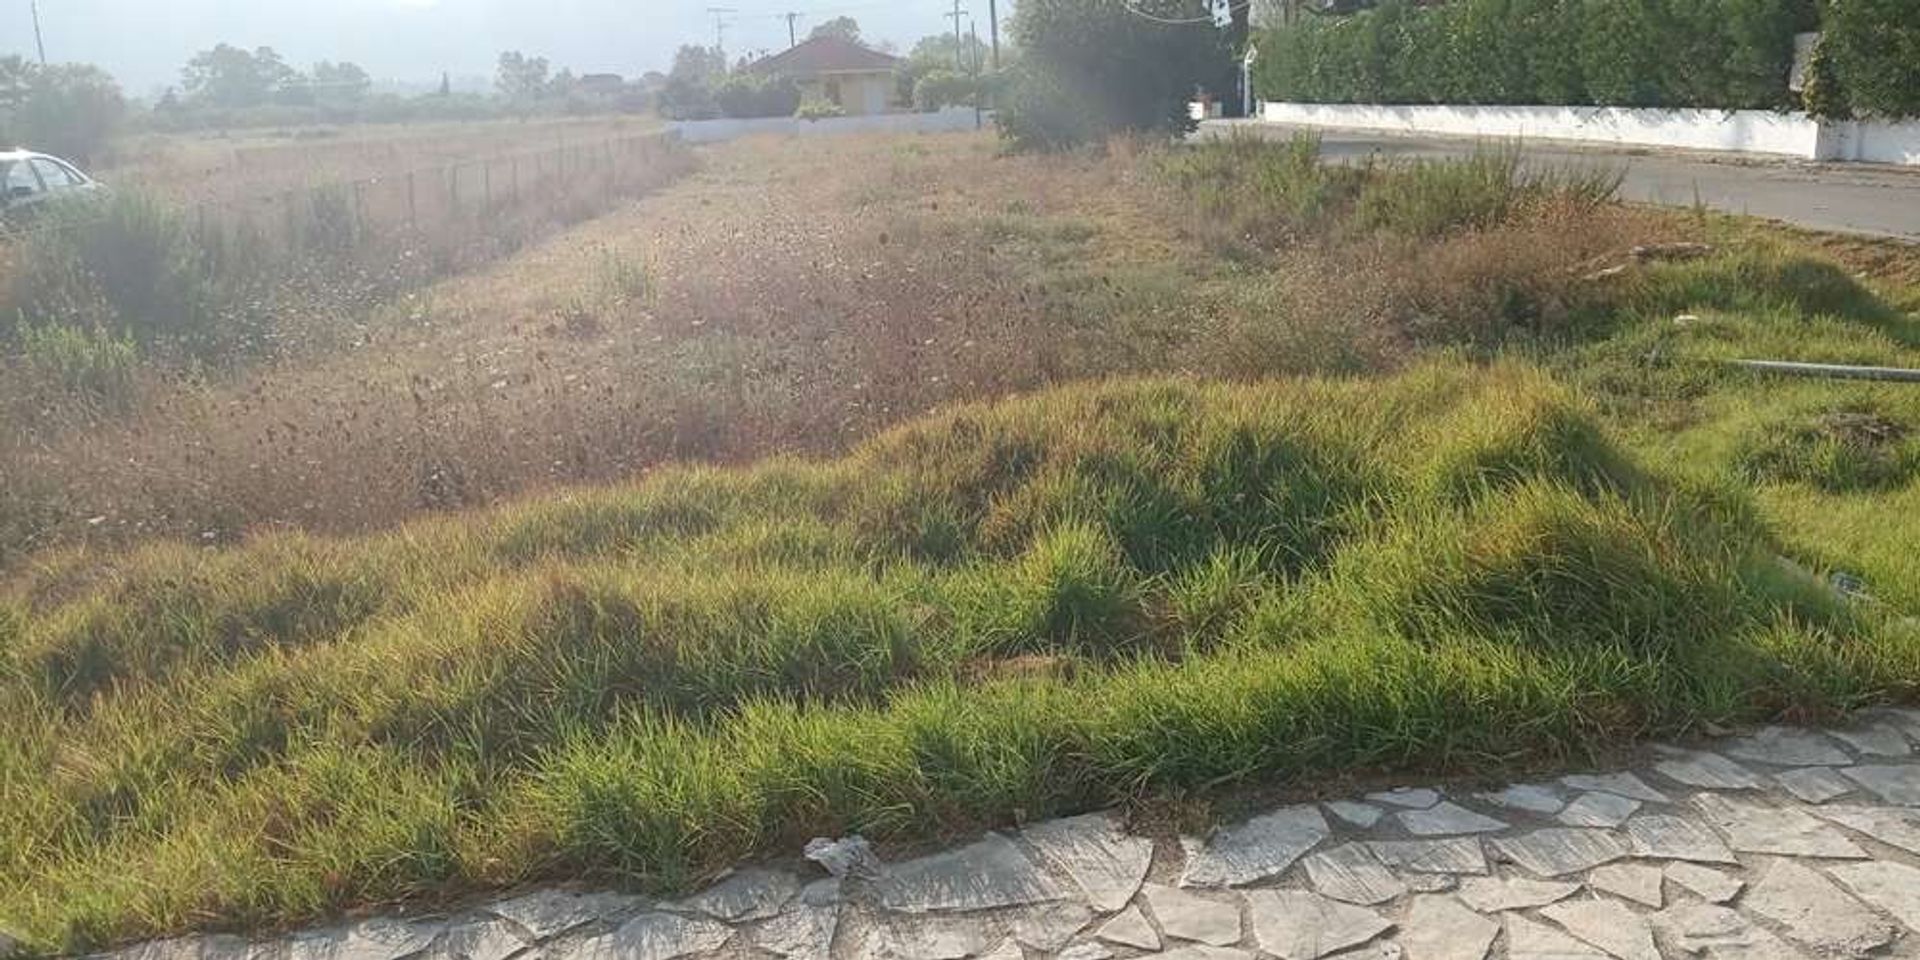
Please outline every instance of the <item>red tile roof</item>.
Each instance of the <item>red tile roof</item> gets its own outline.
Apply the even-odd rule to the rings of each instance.
[[[786,51],[762,59],[750,65],[749,69],[756,73],[801,77],[831,72],[895,70],[901,64],[900,59],[837,36],[823,36],[810,39]]]

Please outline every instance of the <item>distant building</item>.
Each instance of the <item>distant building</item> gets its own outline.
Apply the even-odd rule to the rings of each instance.
[[[617,96],[626,90],[622,75],[610,73],[591,73],[580,76],[576,84],[576,89],[583,93],[608,96]]]
[[[899,107],[897,73],[902,64],[900,59],[837,36],[824,35],[807,40],[784,52],[763,58],[749,65],[748,69],[757,74],[789,78],[799,86],[804,99],[828,101],[838,105],[849,115],[867,115],[891,112]]]

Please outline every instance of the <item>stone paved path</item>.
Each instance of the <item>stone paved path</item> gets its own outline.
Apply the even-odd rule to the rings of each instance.
[[[682,957],[818,960],[1131,960],[1349,959],[1354,960],[1611,960],[1920,957],[1920,711],[1883,710],[1864,715],[1856,727],[1826,732],[1771,728],[1697,749],[1653,747],[1642,769],[1573,775],[1486,792],[1403,789],[1323,804],[1286,806],[1175,844],[1128,835],[1099,813],[990,835],[960,849],[881,867],[876,876],[838,879],[799,870],[742,869],[707,891],[680,901],[658,902],[617,894],[543,890],[433,919],[377,919],[255,943],[217,935],[151,943],[120,951],[113,960],[666,960]]]

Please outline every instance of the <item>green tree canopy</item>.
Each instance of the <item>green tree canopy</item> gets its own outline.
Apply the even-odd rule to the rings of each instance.
[[[324,102],[347,102],[358,101],[366,96],[371,86],[371,79],[365,70],[356,64],[344,61],[337,62],[321,61],[314,65],[309,76],[316,98]]]
[[[107,145],[126,115],[126,102],[118,85],[107,72],[87,64],[56,64],[43,67],[16,56],[0,57],[0,144],[11,147],[17,143],[88,164]]]
[[[809,35],[809,40],[830,36],[835,36],[856,43],[861,43],[861,28],[854,18],[847,16],[838,16],[814,26]]]
[[[545,57],[529,57],[518,51],[505,51],[499,55],[496,77],[496,86],[501,94],[511,99],[535,99],[545,94],[549,86],[549,63]]]
[[[205,104],[220,107],[248,107],[267,103],[299,81],[299,75],[271,47],[260,47],[251,52],[223,43],[194,56],[182,71],[182,86],[190,98]]]

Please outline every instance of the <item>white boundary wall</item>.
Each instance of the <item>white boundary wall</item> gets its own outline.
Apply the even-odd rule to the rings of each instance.
[[[725,119],[669,122],[667,129],[688,143],[713,143],[756,135],[815,136],[872,132],[932,133],[971,130],[976,126],[976,111],[970,107],[950,107],[936,112],[883,114],[805,120],[787,117],[744,119]]]
[[[1813,160],[1841,160],[1920,165],[1920,121],[1821,123],[1803,113],[1742,110],[1660,109],[1600,107],[1326,104],[1264,102],[1260,118],[1267,122],[1314,127],[1480,138],[1578,141],[1619,146],[1676,148],[1767,155]]]
[[[1675,110],[1600,107],[1319,104],[1264,102],[1261,118],[1269,122],[1403,133],[1511,139],[1588,141],[1627,146],[1655,146],[1814,158],[1819,147],[1820,125],[1804,114],[1751,111]]]
[[[1842,160],[1905,165],[1920,165],[1920,119],[1899,122],[1863,121],[1836,123],[1823,126],[1823,134],[1821,159]]]

